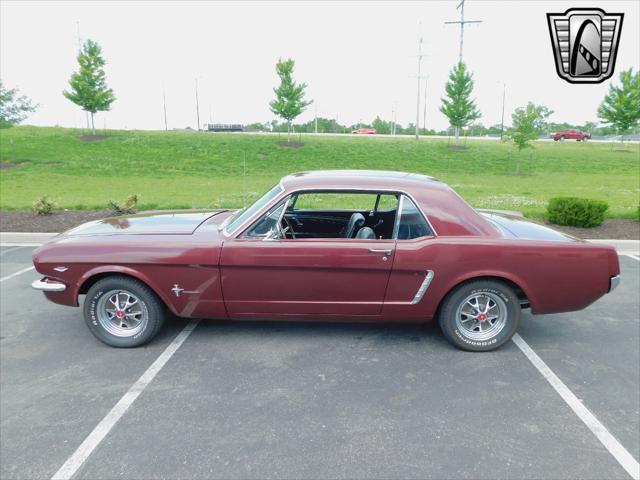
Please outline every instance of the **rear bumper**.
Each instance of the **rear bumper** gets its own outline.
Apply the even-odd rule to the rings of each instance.
[[[619,284],[621,280],[621,279],[620,275],[616,275],[611,277],[610,276],[610,280],[608,293],[612,292]]]
[[[31,286],[35,289],[46,292],[64,292],[67,288],[65,284],[60,282],[53,281],[46,278],[42,278],[44,279],[34,281]]]

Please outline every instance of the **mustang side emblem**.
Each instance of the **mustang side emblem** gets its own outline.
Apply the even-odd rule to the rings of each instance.
[[[179,287],[179,285],[178,284],[174,284],[174,287],[170,290],[176,295],[174,296],[179,297],[180,295],[184,290],[183,288]]]
[[[558,76],[571,83],[600,83],[611,77],[614,72],[617,51],[624,14],[620,13],[609,14],[598,8],[573,8],[561,13],[547,13],[547,19]]]

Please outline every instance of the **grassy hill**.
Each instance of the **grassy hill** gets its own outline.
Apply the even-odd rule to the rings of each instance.
[[[103,209],[109,199],[121,200],[131,193],[141,194],[141,208],[239,207],[255,198],[286,174],[302,170],[337,168],[400,170],[430,174],[448,183],[475,207],[520,210],[531,216],[542,216],[550,196],[571,195],[603,199],[610,203],[609,216],[635,218],[640,194],[640,152],[638,144],[626,146],[626,151],[618,151],[618,146],[603,143],[537,142],[534,149],[520,153],[510,144],[493,141],[468,141],[466,149],[451,149],[447,139],[425,139],[353,137],[302,136],[302,148],[281,147],[277,135],[216,134],[201,132],[167,132],[109,131],[106,139],[85,142],[79,138],[84,132],[72,129],[31,127],[25,126],[0,131],[0,209],[28,209],[36,198],[46,195],[57,201],[60,208],[79,209]],[[243,162],[246,162],[246,178],[243,180]],[[520,175],[515,175],[518,162]]]

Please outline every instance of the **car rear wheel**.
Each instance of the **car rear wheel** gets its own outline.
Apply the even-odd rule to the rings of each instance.
[[[463,284],[452,291],[446,298],[440,310],[438,321],[445,336],[452,344],[464,350],[480,352],[493,350],[501,346],[511,338],[517,329],[520,320],[521,312],[519,301],[513,290],[501,282],[486,280],[479,280]]]
[[[98,281],[89,289],[84,304],[84,317],[86,323],[93,335],[105,344],[115,347],[128,348],[140,346],[150,341],[159,331],[164,321],[165,315],[165,307],[152,290],[140,281],[125,276],[111,276]]]

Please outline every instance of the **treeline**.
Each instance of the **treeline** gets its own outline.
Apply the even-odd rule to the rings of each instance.
[[[317,117],[317,133],[349,133],[360,128],[375,128],[378,134],[387,135],[391,134],[394,128],[394,123],[376,117],[372,122],[347,125],[340,124],[336,119]],[[550,122],[546,124],[547,133],[573,129],[589,133],[593,136],[603,136],[616,135],[615,127],[599,126],[594,122],[587,122],[580,125],[576,125],[565,122],[561,123]],[[464,129],[466,136],[501,136],[501,124],[495,124],[487,127],[481,123],[475,123]],[[287,133],[287,123],[274,120],[270,122],[254,123],[245,126],[245,130],[250,131],[277,132]],[[305,123],[293,124],[291,129],[295,133],[316,133],[316,123],[314,119]],[[405,127],[395,123],[395,135],[415,135],[415,125],[411,122]],[[427,135],[448,136],[454,134],[453,129],[437,130],[420,128],[420,135]],[[510,127],[504,125],[505,133]]]

